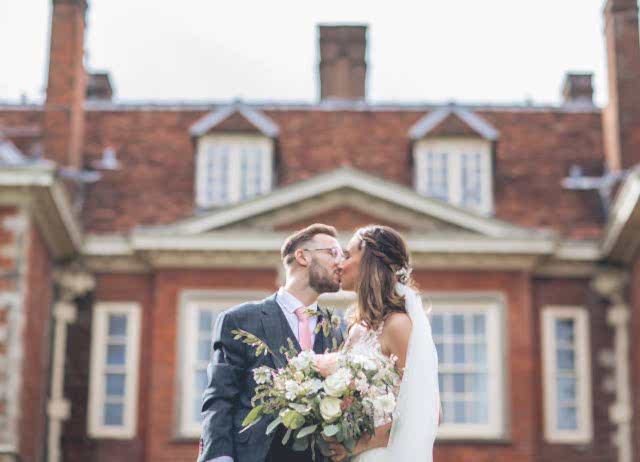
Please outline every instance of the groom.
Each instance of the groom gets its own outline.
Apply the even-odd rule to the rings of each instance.
[[[285,432],[265,435],[266,428],[272,419],[264,419],[240,434],[241,423],[252,408],[251,401],[256,385],[251,370],[264,365],[274,368],[276,364],[270,355],[256,357],[254,348],[234,339],[231,331],[241,329],[250,332],[266,342],[271,350],[285,363],[284,355],[279,353],[281,345],[287,347],[287,337],[293,341],[297,350],[310,349],[320,353],[331,347],[334,339],[341,345],[343,337],[339,330],[332,330],[326,338],[321,330],[315,335],[315,329],[322,316],[308,318],[304,310],[317,307],[317,298],[321,293],[336,292],[340,289],[343,252],[336,238],[337,233],[334,227],[321,224],[314,224],[289,236],[281,247],[281,256],[286,272],[286,283],[275,294],[263,300],[241,304],[226,311],[218,316],[213,335],[213,356],[208,368],[209,382],[203,396],[202,411],[203,415],[201,447],[198,462],[311,462],[312,452],[294,452],[291,448],[292,440],[284,447],[281,442]]]

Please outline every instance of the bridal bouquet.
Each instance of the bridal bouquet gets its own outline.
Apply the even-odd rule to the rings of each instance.
[[[286,428],[283,445],[293,438],[292,450],[303,451],[311,447],[314,460],[316,444],[325,456],[330,448],[324,438],[335,438],[350,452],[362,435],[366,432],[373,435],[375,427],[391,421],[400,384],[400,376],[395,366],[396,357],[388,357],[376,350],[360,351],[348,348],[321,355],[308,351],[297,352],[289,339],[289,348],[283,352],[287,360],[286,364],[276,370],[264,365],[254,370],[254,379],[257,385],[252,402],[253,408],[243,422],[243,432],[267,415],[275,417],[265,431],[270,435],[280,424]],[[234,331],[236,338],[256,347],[256,354],[273,354],[265,343],[246,331]]]

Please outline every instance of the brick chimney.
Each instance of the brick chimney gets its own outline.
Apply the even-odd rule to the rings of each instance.
[[[565,106],[593,106],[593,96],[592,73],[568,73],[566,74],[562,92]]]
[[[640,47],[638,27],[638,11],[637,0],[607,0],[604,11],[608,74],[609,102],[603,113],[604,144],[607,165],[612,170],[626,169],[640,162]]]
[[[48,79],[44,119],[44,157],[56,161],[59,165],[81,168],[82,160],[84,121],[84,106],[86,90],[86,75],[83,63],[86,0],[52,0],[51,30]]]
[[[320,87],[320,100],[334,99],[349,100],[361,100],[365,99],[366,83],[366,67],[367,25],[319,25],[320,60],[319,65]]]

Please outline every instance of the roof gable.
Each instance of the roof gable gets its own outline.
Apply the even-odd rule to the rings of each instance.
[[[480,116],[465,108],[451,104],[434,111],[426,115],[411,127],[409,134],[410,138],[415,141],[423,138],[427,136],[439,136],[443,135],[450,136],[467,135],[474,134],[490,141],[494,141],[498,139],[499,133],[490,123]]]
[[[290,223],[298,221],[315,213],[323,212],[322,208],[313,210],[322,198],[335,207],[346,202],[384,220],[385,210],[393,210],[394,219],[404,216],[407,222],[417,223],[424,230],[455,231],[493,237],[519,237],[548,235],[547,232],[518,227],[496,219],[483,216],[469,210],[454,206],[439,200],[422,196],[410,188],[389,182],[348,167],[343,167],[308,180],[277,189],[270,193],[226,208],[212,211],[168,225],[144,228],[139,228],[137,232],[144,234],[179,234],[194,235],[234,227],[268,229],[267,223],[271,226],[286,226],[288,214]],[[403,224],[398,222],[397,227],[402,228]]]
[[[251,128],[258,131],[269,138],[273,138],[277,137],[279,130],[278,126],[268,117],[260,111],[237,101],[230,105],[209,113],[194,123],[190,129],[191,136],[201,136],[215,129],[228,130],[236,131],[240,129]]]

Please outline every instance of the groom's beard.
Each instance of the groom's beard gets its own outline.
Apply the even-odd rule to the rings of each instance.
[[[338,292],[340,288],[340,283],[334,281],[333,274],[313,260],[312,259],[309,269],[309,285],[316,293],[320,294],[325,293]]]

